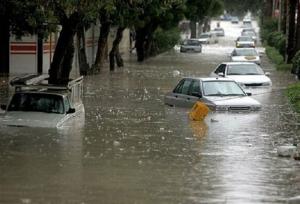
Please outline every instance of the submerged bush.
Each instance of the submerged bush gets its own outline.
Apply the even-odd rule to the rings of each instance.
[[[276,48],[268,46],[266,48],[266,53],[270,60],[277,65],[280,65],[284,63],[284,59],[283,57]]]
[[[296,111],[300,113],[300,83],[296,83],[296,84],[289,85],[287,90],[286,93],[293,107],[294,107]]]

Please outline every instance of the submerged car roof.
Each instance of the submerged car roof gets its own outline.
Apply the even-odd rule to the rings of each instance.
[[[184,79],[194,79],[204,81],[231,81],[235,82],[234,80],[227,78],[220,77],[222,78],[216,77],[184,77]]]
[[[235,65],[247,65],[248,64],[252,65],[254,65],[252,64],[257,65],[256,63],[252,62],[223,62],[219,64]]]

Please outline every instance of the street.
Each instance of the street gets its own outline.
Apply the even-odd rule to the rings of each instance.
[[[220,38],[220,43],[212,45],[204,45],[202,53],[181,53],[175,49],[141,63],[136,62],[134,54],[126,59],[125,67],[112,73],[104,69],[99,75],[91,75],[84,78],[84,96],[85,116],[61,129],[26,128],[10,127],[2,128],[0,134],[0,203],[103,203],[107,204],[118,203],[150,203],[190,204],[203,203],[285,203],[288,198],[298,196],[300,191],[300,162],[293,159],[277,157],[276,147],[280,145],[298,143],[300,130],[283,91],[287,85],[296,81],[290,73],[277,71],[264,54],[262,58],[262,69],[271,73],[270,77],[273,83],[272,89],[250,89],[254,96],[262,105],[262,110],[257,112],[237,113],[224,112],[210,113],[204,121],[191,121],[188,117],[189,109],[165,106],[163,101],[164,95],[173,89],[182,76],[207,76],[219,63],[230,60],[229,55],[234,47],[234,40],[240,35],[241,25],[223,21],[220,25],[225,29],[225,37]],[[6,95],[0,94],[1,102],[6,101]],[[216,27],[216,22],[212,22],[212,28]],[[263,47],[257,49],[263,53]]]

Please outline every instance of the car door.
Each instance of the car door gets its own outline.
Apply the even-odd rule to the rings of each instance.
[[[193,79],[190,86],[188,94],[186,97],[186,100],[187,106],[192,107],[195,103],[201,99],[202,95],[200,88],[200,81],[195,79]]]
[[[180,81],[173,91],[171,98],[169,99],[171,104],[175,106],[185,107],[189,106],[189,94],[190,88],[192,81],[191,79],[185,78]]]

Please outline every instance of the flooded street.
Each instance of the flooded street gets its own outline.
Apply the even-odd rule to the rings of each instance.
[[[221,22],[221,26],[225,29],[226,38],[220,38],[220,44],[203,46],[203,53],[181,53],[176,49],[146,61],[141,64],[136,62],[135,56],[126,58],[125,67],[113,73],[104,70],[98,75],[84,77],[84,92],[85,118],[80,118],[61,129],[18,128],[14,127],[1,128],[0,137],[0,203],[104,203],[109,204],[122,203],[131,204],[176,203],[185,204],[208,203],[285,203],[288,198],[300,195],[300,162],[293,159],[278,157],[276,150],[277,145],[300,143],[299,122],[293,116],[284,92],[285,86],[296,81],[289,72],[278,72],[264,54],[262,60],[262,68],[270,73],[273,84],[272,90],[252,89],[253,97],[262,103],[262,110],[257,112],[243,113],[210,113],[203,122],[189,120],[188,115],[189,109],[169,107],[164,105],[163,98],[166,93],[172,90],[182,76],[207,76],[219,63],[230,60],[228,56],[234,47],[234,41],[241,31],[241,24],[232,26],[230,22]],[[1,84],[1,103],[7,99],[5,86]],[[180,75],[174,75],[175,71],[179,71]]]

